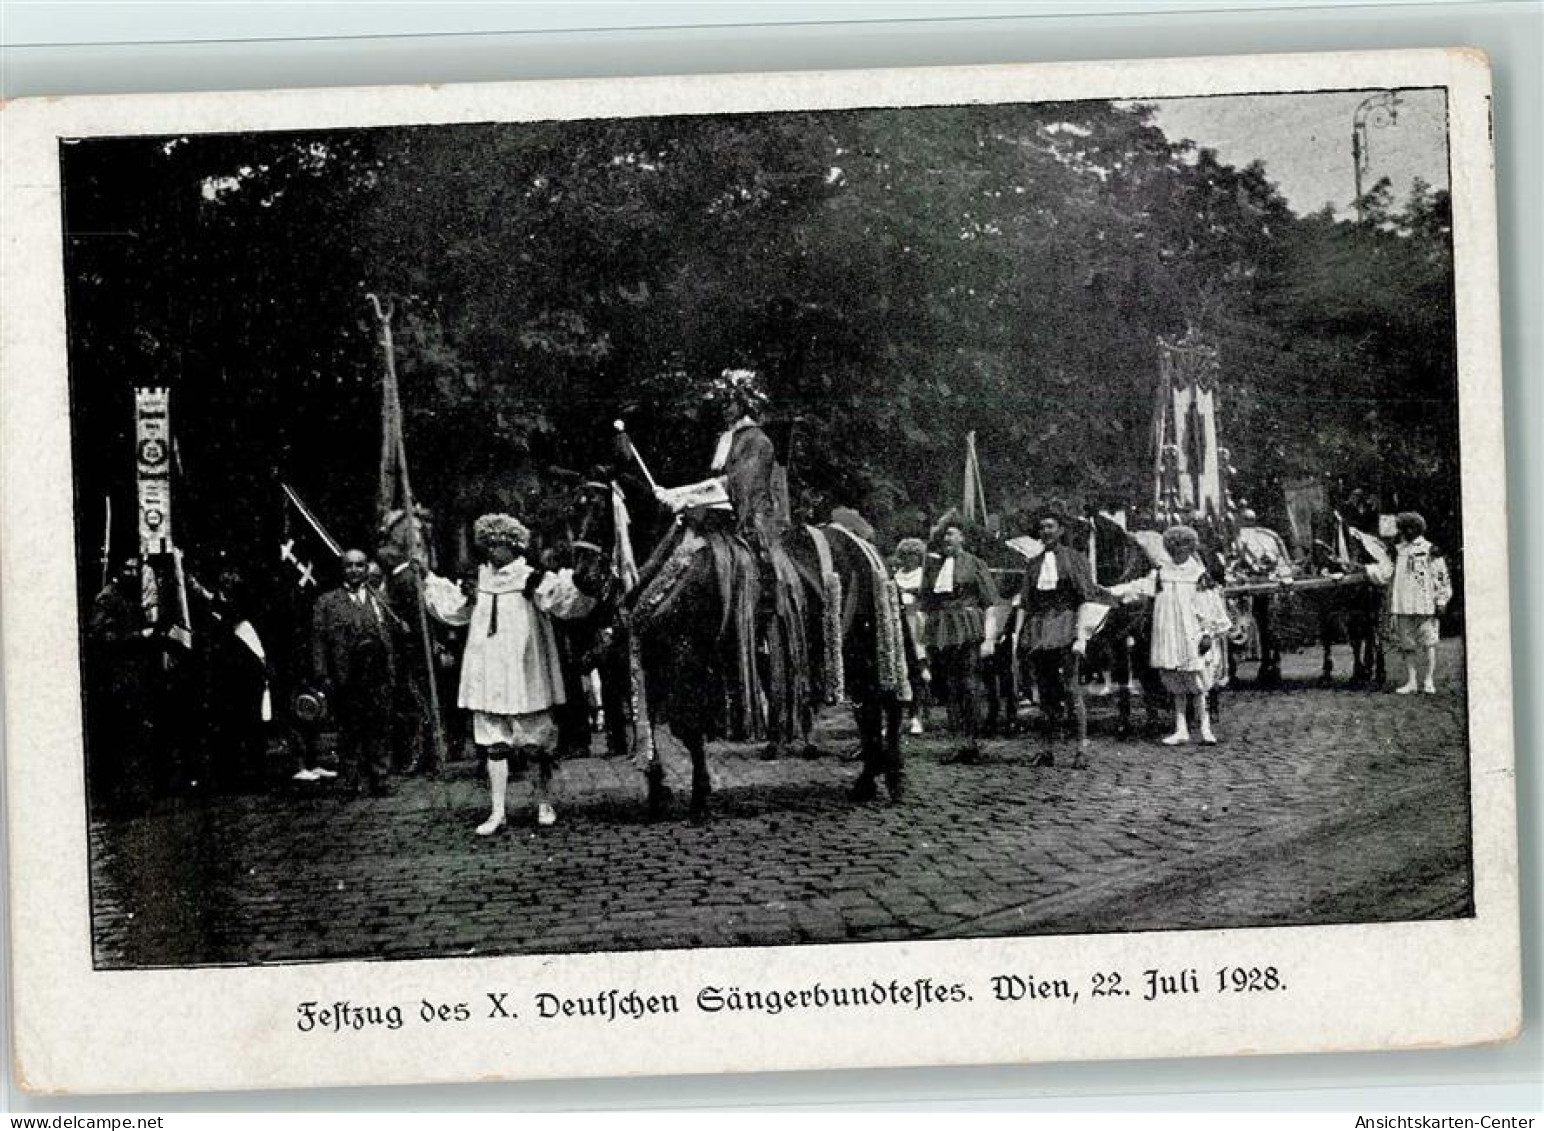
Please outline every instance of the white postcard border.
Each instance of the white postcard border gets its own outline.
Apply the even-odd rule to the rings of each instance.
[[[1478,53],[1462,50],[881,71],[659,78],[353,90],[26,100],[4,108],[0,285],[0,497],[11,890],[13,1012],[18,1081],[37,1091],[99,1092],[276,1087],[1429,1047],[1504,1040],[1520,1025],[1516,847],[1498,295],[1488,66]],[[990,102],[1065,100],[1438,85],[1448,86],[1459,353],[1474,866],[1476,918],[1436,922],[781,948],[754,948],[131,972],[92,969],[83,778],[57,139],[81,136]],[[1283,994],[1007,1006],[988,1000],[987,979],[1001,972],[1067,978],[1083,986],[1096,971],[1274,965],[1290,983]],[[922,981],[965,988],[974,1001],[918,1008],[794,1009],[779,1014],[703,1012],[695,1003],[703,985],[794,990]],[[586,996],[612,990],[677,995],[679,1015],[612,1022],[532,1017],[533,995]],[[301,1033],[297,1005],[341,1001],[403,1005],[403,1028]],[[421,1001],[470,1004],[471,1021],[426,1023],[414,1016]],[[488,993],[507,993],[521,1020],[488,1018]]]

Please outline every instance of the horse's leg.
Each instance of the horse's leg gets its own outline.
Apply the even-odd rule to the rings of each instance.
[[[1111,644],[1112,654],[1111,667],[1113,675],[1117,682],[1117,735],[1122,738],[1129,736],[1132,732],[1130,679],[1132,674],[1130,638],[1122,631]]]
[[[628,753],[628,692],[630,677],[625,649],[615,648],[604,656],[598,668],[601,685],[602,715],[606,738],[607,756],[620,757]]]
[[[1334,626],[1332,616],[1323,616],[1320,620],[1320,632],[1323,656],[1320,681],[1320,685],[1324,687],[1330,687],[1333,683],[1334,664],[1332,654],[1334,635]]]
[[[761,753],[762,760],[775,760],[783,756],[793,739],[795,722],[787,700],[787,687],[781,626],[774,611],[760,610],[757,616],[765,618],[762,636],[767,651],[757,659],[761,666],[761,683],[767,706],[767,733],[768,741]]]
[[[872,800],[877,796],[877,780],[883,769],[883,736],[881,732],[882,722],[879,703],[874,697],[857,702],[853,708],[859,731],[861,758],[861,770],[849,793],[850,800],[860,803]]]
[[[705,734],[699,729],[695,729],[687,735],[685,741],[692,761],[692,776],[691,795],[689,812],[693,820],[704,820],[709,814],[709,800],[711,792],[711,781],[707,766]]]
[[[1254,615],[1259,636],[1260,663],[1255,684],[1263,689],[1279,685],[1281,676],[1280,665],[1280,651],[1273,620],[1273,607],[1269,596],[1256,596],[1254,600]]]
[[[1366,625],[1364,613],[1357,607],[1349,613],[1347,619],[1347,634],[1352,660],[1352,673],[1350,685],[1354,687],[1364,686],[1370,673],[1369,657],[1366,647]]]
[[[1083,658],[1077,651],[1069,649],[1063,668],[1067,694],[1071,697],[1075,721],[1076,745],[1072,767],[1079,768],[1083,765],[1084,756],[1089,747],[1086,705],[1081,680],[1081,666]]]
[[[1058,685],[1060,678],[1057,666],[1059,659],[1055,654],[1044,650],[1032,653],[1036,685],[1039,690],[1043,720],[1040,753],[1031,761],[1033,766],[1053,766],[1055,762],[1054,750],[1056,737],[1061,725],[1061,717],[1066,705]]]
[[[657,819],[663,816],[667,805],[669,791],[665,784],[665,776],[663,763],[656,759],[648,764],[644,771],[647,789],[647,810],[650,820]]]
[[[883,697],[881,708],[883,732],[883,746],[882,753],[886,786],[892,804],[903,801],[904,787],[904,768],[901,738],[902,722],[902,705],[899,699],[892,695]]]
[[[979,666],[982,686],[986,700],[986,715],[980,726],[979,731],[982,736],[990,736],[999,733],[1000,720],[1003,712],[995,655],[982,661]]]

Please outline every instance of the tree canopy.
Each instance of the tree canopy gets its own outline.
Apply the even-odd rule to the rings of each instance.
[[[623,417],[662,482],[701,478],[717,422],[704,397],[722,367],[748,364],[765,377],[776,416],[792,425],[795,498],[810,515],[851,504],[892,537],[957,502],[964,434],[975,430],[991,507],[1008,511],[1048,498],[1105,506],[1146,498],[1157,338],[1193,330],[1216,343],[1222,360],[1221,425],[1244,495],[1273,510],[1285,479],[1332,476],[1421,502],[1438,527],[1457,517],[1457,401],[1449,199],[1422,183],[1401,203],[1375,185],[1357,222],[1293,214],[1259,163],[1241,169],[1157,129],[1151,107],[1083,102],[88,140],[64,146],[67,275],[79,497],[132,494],[132,386],[167,383],[187,485],[177,509],[201,539],[239,546],[261,539],[275,474],[291,480],[351,539],[373,522],[381,357],[366,293],[393,299],[408,450],[424,501],[462,521],[483,505],[527,506],[546,466],[581,468],[611,458],[612,418]]]

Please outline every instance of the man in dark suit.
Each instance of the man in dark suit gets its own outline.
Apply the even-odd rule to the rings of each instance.
[[[313,617],[313,669],[320,689],[326,697],[338,728],[341,785],[345,792],[357,793],[363,783],[372,795],[381,796],[389,792],[390,693],[393,679],[393,653],[390,614],[377,594],[367,585],[369,559],[361,550],[347,550],[342,558],[343,586],[322,595],[317,602]]]

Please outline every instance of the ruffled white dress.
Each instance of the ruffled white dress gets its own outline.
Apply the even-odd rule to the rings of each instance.
[[[1164,565],[1143,578],[1118,586],[1116,591],[1137,593],[1153,598],[1150,662],[1171,694],[1202,694],[1218,684],[1226,674],[1225,637],[1232,627],[1220,589],[1201,584],[1206,572],[1199,560],[1193,556],[1181,564]],[[1212,645],[1204,655],[1200,649],[1202,638],[1212,639]]]

